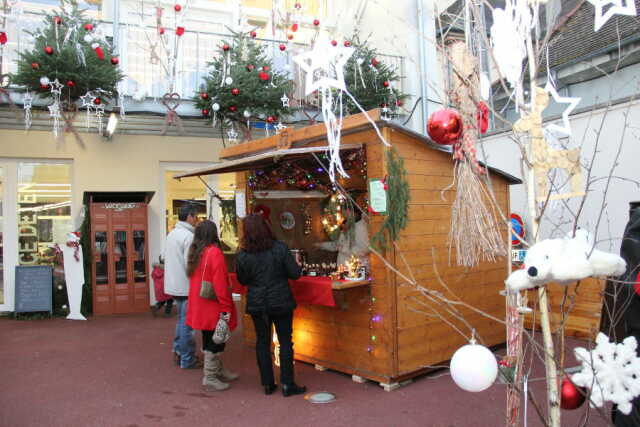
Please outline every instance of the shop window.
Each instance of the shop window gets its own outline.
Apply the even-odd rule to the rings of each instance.
[[[127,231],[114,231],[114,256],[115,272],[116,278],[115,283],[128,283],[127,274]]]
[[[72,231],[71,208],[71,164],[39,163],[18,163],[18,264],[23,265],[34,265],[53,264],[55,257],[54,244],[64,244],[68,233]]]
[[[184,171],[165,171],[166,205],[166,232],[169,233],[178,221],[179,208],[188,202],[195,204],[198,214],[198,219],[203,220],[207,218],[207,200],[208,198],[206,186],[196,177],[186,178],[179,180],[174,179],[173,176]]]

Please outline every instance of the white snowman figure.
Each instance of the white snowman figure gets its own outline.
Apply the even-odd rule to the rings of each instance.
[[[83,257],[82,248],[80,244],[80,233],[76,232],[72,232],[67,234],[67,240],[66,244],[60,247],[63,253],[65,278],[70,312],[66,319],[77,320],[87,320],[81,313],[82,288],[84,284],[84,278]]]

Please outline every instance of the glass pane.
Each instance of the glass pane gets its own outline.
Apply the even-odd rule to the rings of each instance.
[[[96,276],[96,284],[108,284],[108,274],[107,251],[107,232],[103,231],[99,231],[95,233],[95,248]]]
[[[4,248],[3,243],[3,205],[3,200],[4,194],[3,187],[4,177],[3,175],[4,171],[2,167],[0,167],[0,305],[4,303],[4,283],[3,285],[4,277],[3,271],[4,269],[3,252]]]
[[[199,221],[207,218],[207,210],[206,201],[208,197],[206,186],[198,179],[194,177],[184,178],[177,180],[173,178],[174,175],[183,171],[165,171],[166,205],[167,218],[166,216],[167,234],[173,229],[178,221],[179,210],[185,203],[192,203],[196,208]]]
[[[114,247],[115,279],[115,283],[127,283],[127,254],[126,231],[114,231]]]
[[[19,265],[54,265],[55,257],[52,248],[53,244],[64,245],[67,240],[67,234],[73,230],[70,212],[71,202],[71,165],[67,164],[39,163],[19,163],[18,168],[18,237]]]
[[[133,230],[133,237],[135,253],[134,263],[134,282],[145,282],[146,278],[145,257],[145,231],[141,230]]]

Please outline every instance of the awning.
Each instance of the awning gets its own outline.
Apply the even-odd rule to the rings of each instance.
[[[305,147],[276,150],[273,150],[240,159],[225,161],[208,167],[196,169],[185,173],[174,175],[174,179],[197,176],[218,174],[256,169],[267,167],[284,159],[289,160],[293,160],[306,157],[312,153],[325,152],[329,150],[329,146],[321,146],[319,147]],[[346,144],[341,146],[339,150],[348,150],[361,148],[362,144]]]

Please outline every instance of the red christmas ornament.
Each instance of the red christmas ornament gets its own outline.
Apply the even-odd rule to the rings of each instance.
[[[83,27],[87,32],[91,31],[95,28],[94,27],[91,23],[88,23],[83,26]]]
[[[200,98],[204,100],[208,99],[209,97],[208,93],[204,92],[203,91],[200,95]]]
[[[265,66],[262,67],[262,71],[267,72],[270,70],[270,67],[265,65]]]
[[[97,97],[98,98],[95,98],[93,102],[94,102],[95,105],[100,105],[102,102],[101,98]]]
[[[275,120],[276,119],[272,116],[268,116],[266,119],[267,122],[269,123],[273,123]]]
[[[40,84],[40,88],[43,90],[47,90],[49,87],[49,85]]]
[[[240,94],[240,90],[237,88],[233,88],[231,91],[232,95],[236,96]]]
[[[379,61],[375,58],[372,58],[371,61],[371,65],[375,67],[377,67],[379,65]]]
[[[182,6],[180,4],[176,4],[175,6],[174,4],[174,9],[176,12],[180,12],[182,10]]]
[[[61,25],[62,24],[62,20],[61,17],[57,16],[56,15],[53,19],[55,24],[57,25]]]
[[[76,85],[74,81],[70,80],[69,79],[66,83],[66,86],[70,88],[76,87],[74,86]]]
[[[3,45],[7,43],[8,39],[6,32],[0,32],[0,45],[1,43]]]
[[[389,87],[390,83],[389,81],[385,81],[384,80],[383,85],[385,88]]]
[[[450,145],[456,142],[460,137],[462,133],[462,120],[460,114],[456,111],[452,109],[441,109],[431,114],[429,118],[427,129],[429,135],[434,142],[444,145]]]
[[[314,26],[318,26],[320,25],[320,21],[318,19],[314,19],[313,24]]]
[[[185,32],[185,28],[181,26],[178,26],[176,29],[176,35],[178,36],[182,36]]]
[[[165,32],[165,28],[163,27],[159,27],[158,29],[158,33],[161,35],[163,35]]]
[[[262,71],[261,70],[258,74],[258,76],[260,80],[265,82],[269,80],[270,77],[269,74]]]
[[[299,27],[299,24],[297,23],[293,23],[291,27],[291,31],[293,32],[297,32]]]
[[[403,106],[403,102],[401,100],[397,100],[396,102],[396,106],[400,107]]]
[[[251,30],[250,35],[252,38],[256,38],[257,37],[257,33],[256,31],[252,31]]]
[[[279,48],[281,51],[285,51],[286,49],[286,45],[282,44],[281,45],[280,43]]]
[[[288,40],[292,40],[294,37],[294,35],[290,33],[287,35]]]
[[[345,40],[344,43],[343,43],[345,47],[349,47],[351,46],[351,42],[347,40]]]
[[[117,57],[111,57],[110,61],[113,66],[114,64],[114,66],[119,64],[119,58]]]
[[[229,109],[231,112],[235,112],[237,111],[237,107],[233,105],[229,107]]]
[[[332,40],[331,42],[332,46],[337,46],[338,42],[336,40]]]
[[[255,66],[251,64],[249,64],[246,66],[246,70],[249,72],[253,71],[255,68]]]
[[[227,44],[224,44],[222,47],[223,51],[225,51],[225,52],[230,50],[231,47]]]
[[[572,410],[580,407],[584,403],[586,394],[586,390],[584,388],[578,387],[573,384],[568,377],[565,376],[562,381],[561,386],[561,403],[560,405],[562,409]]]
[[[54,52],[54,48],[51,46],[45,46],[44,48],[44,52],[48,55],[52,55]]]
[[[485,102],[481,101],[478,105],[478,110],[476,116],[478,124],[478,128],[481,134],[485,134],[487,132],[489,125],[489,108]]]
[[[31,68],[34,70],[39,69],[40,65],[38,64],[40,63],[34,62],[31,64]]]
[[[209,110],[207,109],[203,109],[202,111],[202,115],[204,116],[208,116],[209,114]]]

